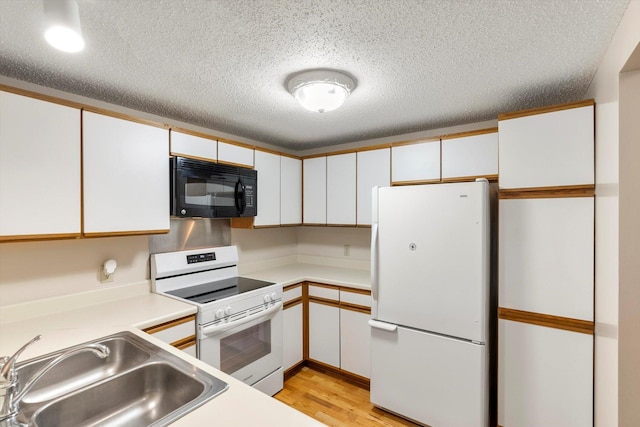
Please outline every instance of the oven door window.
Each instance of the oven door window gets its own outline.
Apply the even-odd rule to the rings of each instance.
[[[185,183],[185,203],[192,205],[206,207],[235,207],[236,202],[235,193],[235,182],[231,182],[227,180],[219,179],[204,179],[193,177],[187,177]]]
[[[243,329],[220,340],[220,369],[227,374],[231,374],[270,354],[271,352],[271,320],[266,321],[251,327]]]

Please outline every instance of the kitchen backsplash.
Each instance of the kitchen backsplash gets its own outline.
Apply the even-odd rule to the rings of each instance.
[[[149,254],[196,249],[205,247],[220,246],[226,246],[231,244],[230,220],[226,219],[205,219],[178,218],[170,220],[170,232],[166,234],[153,235],[149,236]]]

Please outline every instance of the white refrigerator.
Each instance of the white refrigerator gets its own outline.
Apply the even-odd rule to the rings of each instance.
[[[487,427],[489,417],[489,353],[488,349],[490,284],[490,209],[489,185],[486,180],[466,183],[373,188],[372,259],[372,291],[373,301],[371,325],[371,402],[375,405],[410,419],[435,427]]]

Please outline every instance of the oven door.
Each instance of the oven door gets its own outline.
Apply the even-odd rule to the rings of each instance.
[[[283,331],[283,324],[282,303],[280,302],[274,306],[260,313],[232,323],[221,325],[199,326],[198,353],[201,360],[246,383],[252,385],[278,369],[282,367],[283,359],[282,337]]]

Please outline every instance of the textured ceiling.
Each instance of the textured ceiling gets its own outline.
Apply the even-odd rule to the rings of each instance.
[[[10,77],[282,147],[299,150],[494,119],[498,113],[582,99],[627,5],[629,0],[208,0],[78,0],[86,49],[79,54],[66,54],[49,47],[42,36],[42,0],[0,0],[0,74]],[[311,68],[336,68],[354,75],[359,84],[341,109],[322,114],[305,111],[284,88],[288,75]]]

